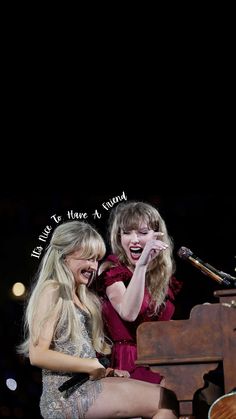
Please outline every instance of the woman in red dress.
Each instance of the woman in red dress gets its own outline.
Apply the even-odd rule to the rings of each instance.
[[[146,321],[152,321],[169,320],[173,316],[175,296],[182,284],[173,277],[174,265],[172,254],[173,244],[168,234],[165,223],[156,208],[146,202],[131,202],[122,203],[112,210],[109,224],[111,246],[113,254],[108,256],[100,267],[98,290],[102,298],[102,306],[105,329],[108,336],[113,342],[111,363],[113,368],[128,370],[132,378],[154,383],[160,383],[162,378],[159,374],[153,372],[147,367],[134,365],[137,358],[136,334],[137,326]]]

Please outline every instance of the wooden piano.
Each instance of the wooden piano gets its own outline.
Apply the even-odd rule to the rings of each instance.
[[[219,299],[219,303],[197,305],[191,311],[189,319],[154,322],[146,322],[140,325],[137,330],[137,347],[138,357],[136,363],[149,366],[153,371],[157,371],[165,377],[165,386],[174,392],[179,402],[179,413],[186,418],[193,417],[193,398],[196,391],[204,386],[203,375],[216,368],[221,361],[223,366],[225,394],[236,387],[236,289],[214,291],[214,296]]]

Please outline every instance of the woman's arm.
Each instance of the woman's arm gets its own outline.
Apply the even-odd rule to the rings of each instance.
[[[123,320],[130,321],[134,321],[137,317],[140,311],[142,304],[144,296],[145,283],[146,267],[144,266],[140,267],[136,265],[133,275],[127,289],[122,281],[116,282],[106,288],[106,293],[112,305],[117,312]]]
[[[150,261],[158,255],[160,251],[165,250],[168,246],[164,243],[156,238],[159,233],[154,233],[154,238],[148,241],[145,246],[143,250],[140,258],[137,262],[130,282],[127,288],[125,287],[124,283],[120,281],[113,284],[106,288],[106,292],[109,299],[115,310],[117,311],[121,318],[127,321],[132,321],[136,320],[141,308],[144,296],[145,284],[145,279],[146,275],[147,267]]]
[[[38,338],[36,342],[33,339],[31,335],[30,339],[29,356],[31,364],[36,366],[54,371],[75,372],[85,372],[90,374],[95,369],[103,367],[96,358],[82,358],[58,352],[50,348],[54,333],[55,328],[60,311],[58,300],[58,293],[57,289],[48,286],[41,296],[36,313],[34,317],[32,328],[33,333],[36,333],[39,324],[43,324]],[[45,321],[43,320],[48,309],[48,307],[53,308],[51,316]]]
[[[39,338],[37,345],[30,344],[30,360],[31,364],[36,366],[42,368],[48,369],[54,371],[75,372],[81,372],[92,373],[95,369],[104,367],[99,363],[98,358],[81,358],[74,356],[69,355],[62,353],[49,349],[51,341],[46,339],[46,336]]]

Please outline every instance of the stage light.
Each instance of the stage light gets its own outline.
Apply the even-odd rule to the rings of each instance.
[[[12,288],[12,292],[14,296],[19,297],[23,296],[25,292],[25,288],[24,284],[20,282],[16,282],[13,286]]]
[[[14,379],[10,378],[9,377],[6,381],[6,385],[11,391],[15,391],[17,387],[17,383]]]

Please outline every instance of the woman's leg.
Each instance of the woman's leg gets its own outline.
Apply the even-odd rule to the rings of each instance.
[[[170,410],[166,408],[166,400],[163,406],[161,401],[167,397],[163,397],[163,392],[167,391],[158,385],[131,379],[115,377],[109,377],[101,380],[103,389],[94,403],[88,410],[85,415],[86,419],[130,418],[135,417],[162,419],[175,419],[176,417],[173,413],[170,406]]]

